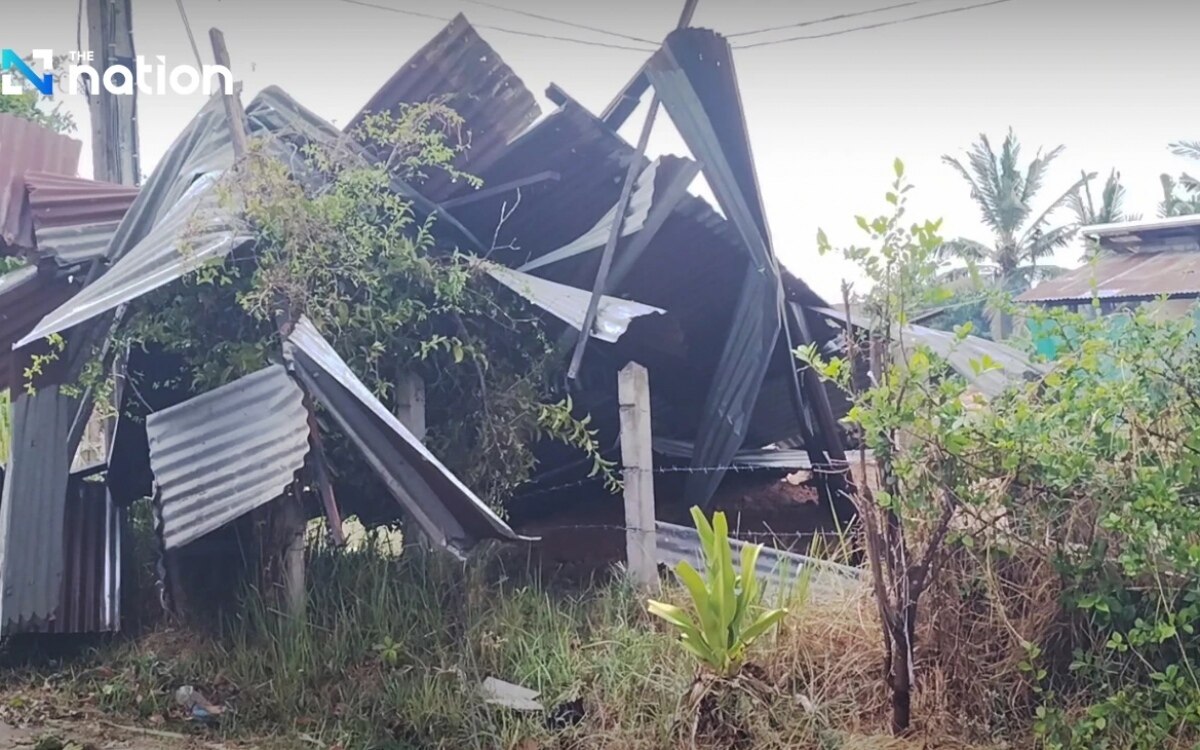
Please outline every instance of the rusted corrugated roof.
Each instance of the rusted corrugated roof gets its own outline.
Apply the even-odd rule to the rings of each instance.
[[[509,141],[532,123],[541,114],[535,98],[513,71],[479,35],[460,13],[438,34],[400,68],[369,101],[347,127],[349,132],[362,123],[366,114],[393,111],[401,104],[416,104],[440,97],[464,119],[470,146],[455,162],[455,166],[470,174],[479,174],[497,158]],[[465,189],[462,183],[455,183],[442,172],[431,175],[422,185],[422,192],[437,202]]]
[[[28,197],[28,203],[35,229],[75,226],[100,223],[119,222],[125,215],[139,193],[139,188],[45,172],[29,172],[23,177]]]
[[[1200,252],[1122,253],[1102,254],[1091,262],[1062,276],[1044,281],[1034,288],[1016,297],[1019,302],[1056,303],[1087,303],[1095,297],[1101,300],[1148,300],[1164,295],[1175,297],[1200,297]]]
[[[138,195],[138,188],[48,173],[28,173],[25,177],[28,211],[32,218],[34,238],[39,256],[53,258],[59,265],[70,266],[102,257],[115,235],[121,221]]]
[[[303,464],[308,448],[309,428],[301,390],[280,365],[274,365],[147,417],[146,424],[152,469],[161,494],[164,545],[169,549],[185,545],[281,495]]]
[[[80,141],[55,133],[47,128],[11,115],[0,114],[0,247],[11,252],[15,249],[32,247],[33,241],[31,216],[26,212],[24,176],[31,172],[46,172],[71,176],[75,175],[82,147]]]

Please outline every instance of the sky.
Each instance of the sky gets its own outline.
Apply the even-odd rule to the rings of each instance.
[[[1129,191],[1127,210],[1152,217],[1161,194],[1158,176],[1197,168],[1168,152],[1169,141],[1200,138],[1200,96],[1196,96],[1195,28],[1200,28],[1200,3],[1183,0],[1011,0],[963,12],[872,29],[854,28],[974,4],[982,0],[918,0],[907,7],[765,34],[733,37],[740,32],[880,8],[902,0],[699,0],[693,25],[716,29],[736,44],[842,31],[849,33],[737,50],[735,63],[774,245],[782,262],[828,298],[839,298],[841,281],[858,275],[840,259],[818,256],[815,235],[823,227],[835,245],[859,241],[854,216],[883,213],[893,158],[901,157],[915,186],[908,214],[914,219],[943,218],[943,235],[989,239],[964,182],[940,160],[943,154],[960,155],[981,132],[998,144],[1010,126],[1023,143],[1025,162],[1040,148],[1067,147],[1052,167],[1036,211],[1066,189],[1083,171],[1120,171]],[[273,83],[334,124],[343,124],[445,22],[337,0],[183,0],[205,65],[212,62],[207,30],[217,26],[225,32],[235,76],[245,84],[244,101]],[[369,0],[375,4],[447,19],[461,11],[475,24],[642,48],[648,46],[485,6],[500,5],[652,40],[661,39],[677,22],[683,0]],[[643,51],[593,46],[479,28],[481,34],[532,90],[546,113],[554,108],[542,95],[552,81],[593,111],[599,112],[649,55]],[[17,49],[52,48],[58,55],[76,49],[79,0],[39,0],[2,13],[0,46]],[[168,65],[196,63],[177,4],[172,0],[132,0],[137,53],[165,57]],[[141,96],[138,123],[143,171],[148,173],[204,101],[203,95]],[[651,154],[688,152],[667,118],[659,116],[649,147]],[[76,118],[85,147],[80,174],[92,172],[86,106],[81,97],[61,98]],[[641,111],[631,117],[621,134],[636,141]],[[1078,247],[1056,258],[1065,265],[1077,264]]]

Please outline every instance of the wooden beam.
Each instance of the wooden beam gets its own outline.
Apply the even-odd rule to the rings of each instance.
[[[543,171],[530,176],[509,181],[501,184],[488,187],[454,198],[442,202],[440,206],[444,209],[449,209],[477,202],[521,188],[548,181],[556,181],[560,180],[560,173],[553,171]]]
[[[228,119],[235,159],[241,159],[247,151],[248,141],[245,123],[245,116],[238,91],[235,86],[234,93],[223,95],[226,113]],[[209,33],[216,64],[232,69],[230,58],[222,30],[215,28],[211,28]]]
[[[635,234],[626,244],[620,256],[615,261],[606,284],[605,293],[611,294],[632,270],[653,239],[682,200],[688,195],[687,189],[701,170],[701,165],[694,161],[686,161],[671,178],[660,194],[656,189],[655,198],[642,229]]]
[[[321,499],[331,537],[336,546],[344,546],[346,542],[341,514],[335,496],[327,464],[318,422],[310,398],[306,393],[304,400],[307,414],[311,463],[316,488]]]
[[[615,210],[615,217],[602,256],[589,303],[568,370],[568,379],[573,380],[577,377],[598,311],[599,302],[606,288],[616,246],[621,236],[621,232],[634,184],[641,167],[659,106],[659,98],[653,96],[634,153],[627,170],[621,192]],[[676,28],[684,28],[691,23],[698,0],[686,0]]]

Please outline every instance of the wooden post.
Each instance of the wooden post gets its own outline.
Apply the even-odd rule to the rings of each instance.
[[[417,373],[405,372],[400,377],[396,385],[396,415],[399,420],[419,441],[424,442],[426,433],[425,385],[422,379]]]
[[[137,126],[137,81],[133,81],[133,94],[116,95],[99,86],[88,98],[93,150],[93,178],[98,180],[133,186],[140,184]],[[97,70],[103,71],[111,65],[122,64],[133,70],[136,57],[132,33],[131,0],[87,0],[88,42],[96,58],[92,63]]]
[[[248,139],[246,131],[244,110],[235,86],[235,93],[223,97],[228,120],[234,154],[238,160],[246,154]],[[215,63],[232,70],[230,59],[223,33],[218,28],[210,28],[210,40],[213,47]]]
[[[620,416],[620,436],[624,483],[625,518],[627,550],[627,565],[630,573],[638,584],[653,591],[658,585],[652,445],[649,380],[646,368],[635,362],[630,362],[618,373],[618,389]]]

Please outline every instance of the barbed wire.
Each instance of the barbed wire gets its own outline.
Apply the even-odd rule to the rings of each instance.
[[[694,474],[719,472],[734,473],[749,473],[765,471],[782,471],[797,472],[801,471],[823,475],[848,475],[851,471],[851,464],[848,460],[794,467],[757,466],[742,464],[708,467],[676,466],[665,466],[648,469],[633,469],[661,475],[672,474]],[[524,492],[518,496],[522,499],[605,482],[609,476],[602,474],[597,474],[585,478]],[[623,479],[626,469],[620,469],[613,472],[619,479]]]

